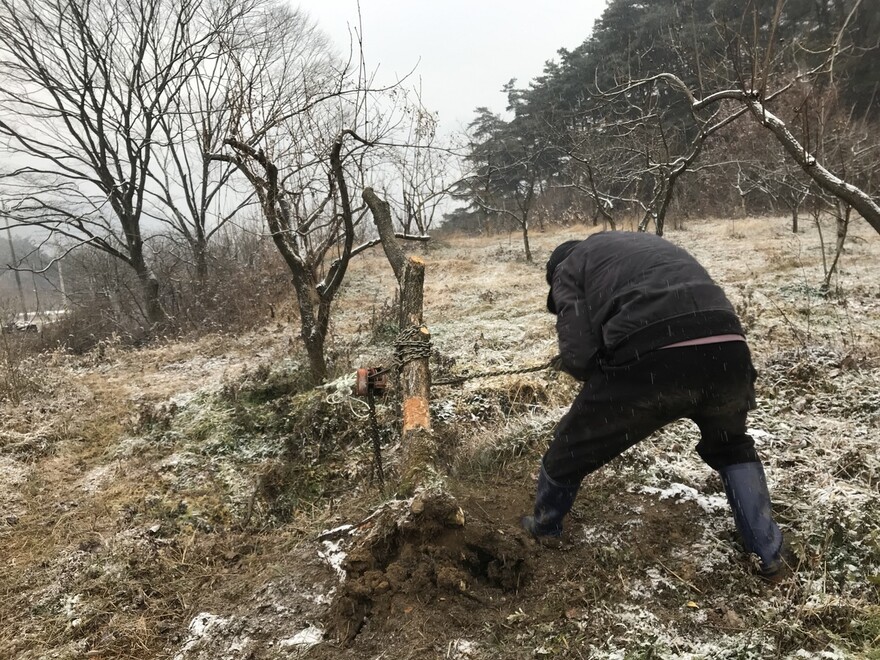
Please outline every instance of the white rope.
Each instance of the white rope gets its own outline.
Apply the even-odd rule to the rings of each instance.
[[[337,406],[347,402],[353,416],[360,420],[369,418],[369,404],[363,399],[353,396],[352,392],[357,380],[357,374],[353,372],[320,386],[320,388],[329,391],[324,400],[329,404]],[[364,407],[365,412],[358,412],[353,404],[356,402]]]

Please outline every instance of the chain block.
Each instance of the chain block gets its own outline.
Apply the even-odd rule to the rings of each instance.
[[[388,387],[388,371],[381,367],[370,367],[366,368],[359,368],[356,372],[356,380],[352,390],[353,395],[363,397],[367,396],[370,392],[380,395],[384,394]]]

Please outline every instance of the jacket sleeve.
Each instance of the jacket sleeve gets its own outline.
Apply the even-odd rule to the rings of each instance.
[[[557,320],[556,324],[560,353],[564,370],[578,380],[585,381],[597,367],[601,340],[593,325],[585,297],[582,272],[573,272],[563,265],[557,268],[553,278],[552,295],[557,311]]]

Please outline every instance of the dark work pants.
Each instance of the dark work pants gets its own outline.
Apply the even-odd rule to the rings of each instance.
[[[747,412],[754,407],[754,370],[746,342],[726,342],[655,350],[642,356],[636,361],[622,365],[605,364],[588,378],[570,409],[557,426],[553,440],[543,458],[543,465],[551,479],[563,486],[576,486],[586,476],[665,425],[678,419],[689,418],[698,425],[702,437],[696,449],[704,461],[715,470],[731,465],[759,460],[752,439],[746,432]]]

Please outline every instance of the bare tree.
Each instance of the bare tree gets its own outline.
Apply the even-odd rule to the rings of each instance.
[[[606,159],[606,177],[610,184],[600,193],[596,186],[593,160],[583,147],[572,149],[571,158],[586,171],[589,188],[581,184],[595,200],[601,200],[600,212],[610,216],[607,210],[611,205],[638,207],[642,210],[638,231],[646,231],[652,223],[657,235],[663,235],[667,216],[678,182],[684,174],[692,170],[703,151],[708,139],[743,116],[747,110],[727,104],[719,104],[704,113],[691,106],[688,110],[691,125],[686,128],[679,127],[680,118],[673,120],[664,113],[662,103],[668,103],[669,87],[677,88],[681,80],[670,74],[661,74],[647,79],[627,82],[609,90],[597,90],[595,97],[599,102],[616,106],[613,114],[622,116],[602,123],[601,133],[607,143],[611,157]]]
[[[695,117],[699,117],[699,113],[715,108],[712,117],[717,113],[717,107],[727,100],[737,101],[740,105],[739,109],[730,113],[725,119],[712,125],[711,133],[747,112],[776,138],[789,156],[821,189],[833,195],[858,211],[868,223],[880,233],[880,203],[866,192],[831,172],[797,139],[784,121],[769,110],[767,104],[788,88],[780,90],[764,99],[750,90],[738,89],[722,90],[698,99],[679,78],[670,74],[662,74],[654,78],[666,80],[687,96]],[[705,136],[693,145],[689,155],[677,161],[676,167],[669,171],[670,176],[694,160]],[[652,81],[639,81],[634,84],[648,84]]]
[[[202,284],[208,276],[208,245],[210,240],[224,225],[253,200],[253,192],[235,190],[230,179],[235,169],[233,165],[213,160],[210,156],[221,148],[233,107],[229,97],[232,92],[226,83],[231,76],[231,57],[219,57],[205,63],[195,71],[192,79],[171,102],[169,112],[158,118],[163,147],[156,150],[154,166],[149,171],[150,184],[148,191],[155,206],[147,211],[152,218],[168,226],[168,238],[173,241],[182,240],[189,255],[197,281]]]
[[[247,14],[223,33],[217,57],[202,62],[174,100],[172,110],[161,117],[160,127],[165,144],[160,152],[162,163],[151,172],[157,202],[156,217],[171,228],[171,234],[184,238],[191,251],[198,280],[207,277],[207,242],[243,208],[255,202],[256,191],[249,185],[237,186],[236,164],[212,157],[222,149],[226,138],[242,140],[251,147],[264,138],[267,131],[301,108],[292,108],[291,102],[316,103],[336,93],[338,81],[329,43],[312,20],[303,11],[269,1],[251,6]]]
[[[10,165],[3,168],[0,176],[14,222],[44,229],[80,244],[87,243],[124,263],[134,271],[140,284],[146,320],[153,327],[162,325],[166,317],[159,298],[160,284],[150,267],[144,222],[149,204],[148,193],[149,178],[163,117],[170,111],[195,70],[217,55],[220,35],[252,6],[248,3],[156,0],[37,0],[28,3],[0,0],[0,130]]]
[[[744,159],[737,162],[737,180],[735,187],[743,200],[755,194],[764,195],[774,207],[781,206],[787,210],[791,218],[791,231],[798,234],[800,212],[810,192],[810,185],[803,175],[782,152],[769,162],[756,159]]]
[[[353,256],[378,243],[374,240],[355,245],[366,208],[353,200],[349,187],[360,184],[361,176],[383,137],[396,128],[398,114],[380,98],[385,90],[372,90],[363,68],[352,67],[351,63],[312,57],[303,52],[280,55],[278,49],[253,49],[246,51],[239,68],[249,87],[258,89],[259,104],[244,96],[224,139],[225,151],[211,155],[214,160],[234,165],[254,190],[272,240],[290,271],[300,314],[300,333],[308,356],[312,377],[319,382],[329,375],[324,349],[331,316],[331,307]],[[245,78],[253,69],[263,72],[254,79]],[[364,137],[356,130],[365,127]]]
[[[793,73],[785,58],[777,57],[774,36],[782,12],[783,0],[778,0],[774,17],[766,36],[757,34],[751,43],[739,34],[731,39],[731,66],[736,75],[723,86],[721,79],[716,79],[717,90],[703,95],[689,87],[679,76],[666,72],[626,83],[602,96],[630,101],[638,91],[641,98],[660,99],[683,98],[695,129],[684,152],[673,159],[667,158],[653,163],[648,157],[648,170],[658,170],[659,174],[655,179],[653,202],[648,207],[656,217],[658,233],[677,178],[691,166],[702,151],[706,139],[744,115],[749,116],[772,135],[790,159],[821,189],[857,211],[875,230],[880,231],[880,202],[872,195],[864,177],[861,187],[851,182],[858,180],[847,165],[850,158],[836,158],[827,152],[828,135],[813,135],[806,117],[818,115],[819,126],[831,116],[822,105],[817,113],[800,112],[804,122],[799,139],[779,112],[770,111],[789,93],[812,81],[823,80],[822,88],[834,90],[834,64],[842,49],[842,42],[846,27],[860,5],[860,0],[855,2],[846,16],[834,42],[829,46],[817,65],[802,68],[800,73]],[[644,129],[660,115],[652,103],[626,120]],[[650,218],[647,212],[639,227],[644,229]],[[658,85],[665,86],[670,94],[658,94]],[[809,55],[814,59],[823,54],[810,50]],[[760,39],[767,40],[763,48],[757,44]],[[836,159],[838,174],[831,171]],[[808,97],[815,92],[808,85]]]
[[[601,173],[611,174],[620,171],[609,162],[603,167],[597,166],[596,150],[590,149],[588,153],[577,149],[570,152],[571,162],[567,170],[567,182],[557,185],[562,188],[572,188],[590,201],[592,224],[597,227],[600,216],[604,226],[608,225],[613,230],[617,230],[617,221],[614,214],[616,203],[619,207],[620,198],[616,198],[610,191],[610,187],[606,182],[604,186],[599,180]]]
[[[414,108],[400,105],[401,85],[386,88],[376,85],[361,60],[328,57],[326,47],[310,48],[284,40],[273,47],[263,48],[262,43],[233,51],[241,55],[236,65],[240,100],[228,125],[223,150],[211,155],[212,160],[233,165],[254,191],[271,237],[291,274],[300,315],[300,334],[305,346],[313,378],[320,382],[329,376],[324,347],[331,320],[331,309],[352,257],[380,242],[369,238],[362,229],[367,208],[351,190],[364,187],[364,172],[385,172],[396,148],[395,135],[404,142],[407,111]],[[271,44],[277,17],[265,22],[266,44]]]
[[[687,98],[692,108],[699,111],[728,100],[734,101],[749,112],[752,118],[772,135],[795,164],[823,191],[833,196],[843,204],[856,210],[876,231],[880,232],[880,201],[871,192],[871,177],[861,179],[847,166],[856,148],[850,137],[844,138],[845,148],[841,149],[842,131],[828,132],[827,127],[831,121],[840,122],[840,112],[835,108],[836,92],[835,66],[840,55],[845,49],[844,40],[848,26],[860,8],[861,0],[855,0],[845,15],[833,41],[823,52],[803,51],[814,57],[822,55],[820,63],[794,74],[787,68],[777,75],[775,35],[784,5],[784,0],[777,0],[774,17],[763,49],[759,48],[757,36],[750,45],[742,36],[733,41],[740,48],[734,63],[738,75],[734,85],[699,98],[678,79],[674,81]],[[773,102],[807,84],[805,98],[798,111],[801,120],[800,139],[781,115],[771,110]],[[849,130],[851,115],[843,122]],[[810,112],[810,101],[814,101],[814,111]],[[813,134],[811,127],[816,127],[817,134]],[[776,90],[770,90],[775,81]]]
[[[409,121],[402,145],[392,151],[392,169],[394,180],[388,188],[392,191],[399,187],[400,201],[396,211],[403,234],[426,236],[436,220],[443,201],[450,192],[450,165],[453,155],[449,149],[438,143],[436,131],[436,117],[424,109],[418,97],[415,103],[407,103],[405,111]],[[391,197],[390,202],[396,201]]]
[[[838,176],[822,164],[817,157],[800,142],[785,122],[768,109],[766,101],[746,90],[731,89],[717,92],[703,99],[693,98],[693,107],[700,109],[724,99],[738,100],[749,111],[753,118],[769,131],[779,142],[786,152],[821,189],[833,195],[855,209],[876,231],[880,232],[880,202],[867,192]]]
[[[226,144],[234,151],[234,155],[216,154],[216,159],[234,163],[255,189],[273,241],[291,272],[300,313],[300,333],[309,357],[312,375],[318,382],[328,377],[324,346],[330,319],[330,308],[354,252],[354,229],[357,222],[342,164],[343,134],[339,134],[332,145],[326,164],[329,168],[327,188],[319,195],[307,187],[316,185],[319,181],[313,180],[295,188],[289,185],[292,181],[265,152],[234,138],[226,138]],[[335,247],[340,250],[323,278],[321,274],[325,259]]]

